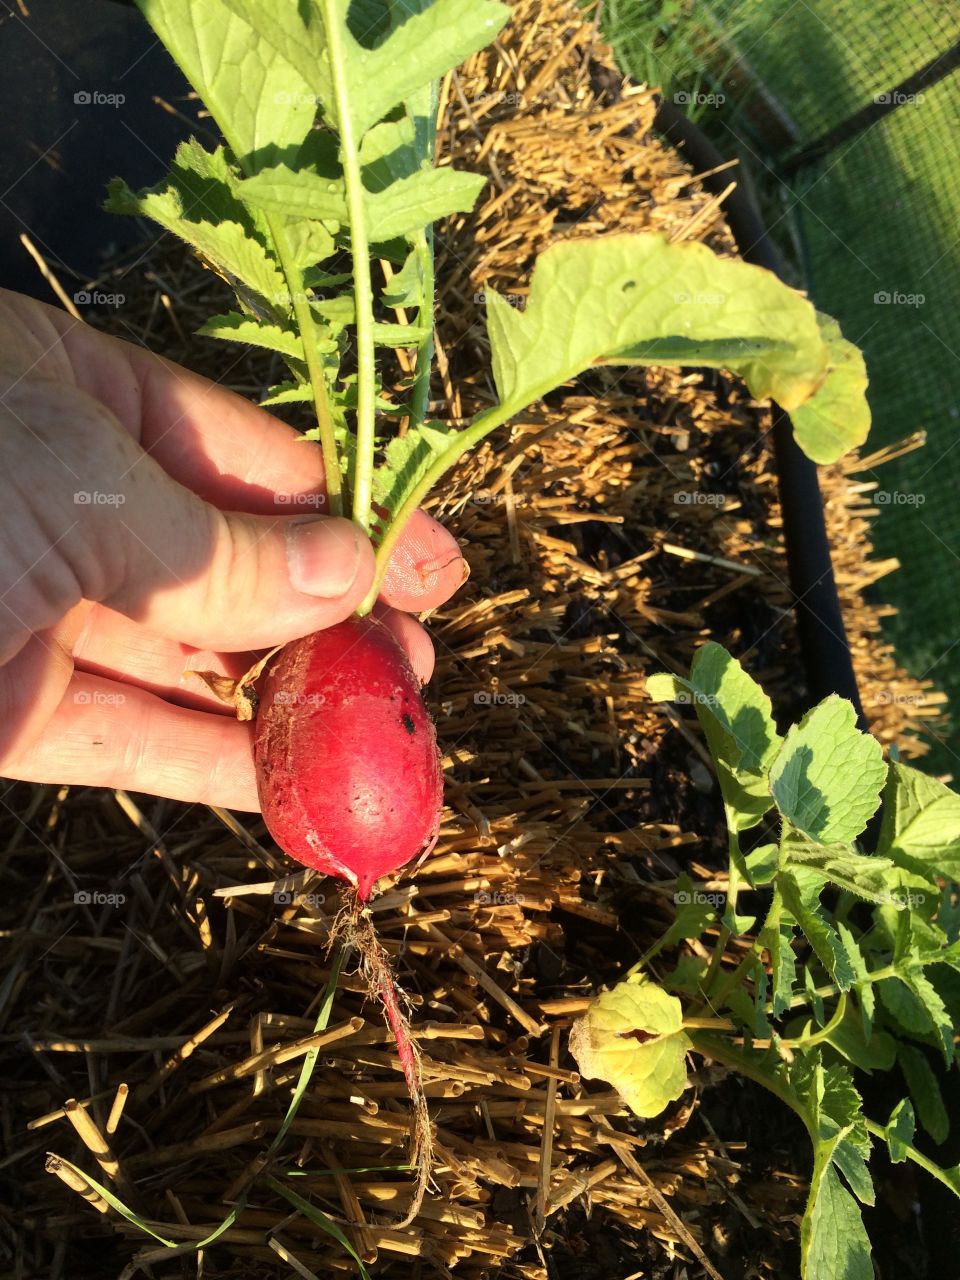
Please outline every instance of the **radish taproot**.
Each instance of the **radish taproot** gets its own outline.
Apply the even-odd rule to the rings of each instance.
[[[258,697],[254,751],[259,798],[267,828],[283,851],[309,868],[349,883],[331,934],[357,950],[369,990],[380,1000],[393,1037],[414,1110],[411,1159],[418,1172],[417,1187],[407,1221],[416,1215],[428,1182],[432,1159],[432,1140],[417,1047],[412,1039],[388,958],[364,909],[377,880],[431,848],[437,836],[443,799],[443,775],[435,728],[423,701],[419,682],[402,647],[384,624],[371,615],[349,619],[286,645],[265,664]]]
[[[361,902],[367,901],[377,880],[418,856],[436,836],[442,803],[443,778],[434,725],[423,703],[419,683],[401,646],[383,623],[370,616],[355,617],[286,645],[265,670],[256,722],[255,753],[258,790],[263,816],[271,835],[288,855],[325,875],[337,876],[353,885]]]

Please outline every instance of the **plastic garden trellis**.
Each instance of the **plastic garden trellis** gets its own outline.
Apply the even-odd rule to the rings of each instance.
[[[744,160],[769,229],[793,250],[802,282],[819,306],[838,317],[846,335],[865,349],[871,377],[872,446],[880,447],[922,430],[928,445],[863,477],[875,481],[877,552],[900,559],[902,571],[885,579],[879,590],[901,611],[889,626],[901,658],[918,675],[932,677],[960,707],[960,667],[954,646],[960,633],[960,318],[960,247],[956,223],[960,192],[956,122],[960,115],[960,6],[904,0],[709,0],[693,4],[615,0],[608,12],[608,29],[624,69],[659,79],[666,102],[692,114],[723,155]],[[960,732],[934,754],[937,766],[958,772]]]

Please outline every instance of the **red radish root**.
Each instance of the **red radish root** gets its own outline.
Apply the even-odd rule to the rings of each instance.
[[[258,788],[265,824],[283,851],[307,866],[350,883],[331,934],[357,950],[369,992],[379,1001],[393,1035],[412,1104],[411,1163],[418,1170],[412,1204],[401,1226],[416,1218],[429,1183],[432,1160],[432,1131],[422,1083],[420,1055],[403,1010],[389,959],[364,908],[378,879],[434,847],[439,828],[443,782],[435,729],[423,703],[418,681],[403,650],[384,624],[370,617],[356,617],[288,645],[266,664],[256,723],[255,748]]]
[[[411,1206],[397,1228],[408,1226],[417,1216],[429,1185],[433,1154],[432,1126],[423,1087],[420,1050],[412,1036],[410,1025],[400,1005],[407,999],[396,984],[391,963],[363,905],[356,896],[345,890],[342,895],[340,909],[331,929],[331,944],[341,942],[356,949],[360,957],[360,968],[369,992],[379,1000],[393,1036],[413,1109],[411,1125],[410,1163],[416,1170],[416,1181]]]

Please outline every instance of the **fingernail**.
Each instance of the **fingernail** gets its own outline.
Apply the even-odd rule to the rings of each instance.
[[[351,521],[340,518],[324,518],[299,521],[286,527],[286,541],[288,568],[291,584],[297,590],[308,595],[327,598],[338,598],[347,593],[357,578],[362,554],[362,533]]]

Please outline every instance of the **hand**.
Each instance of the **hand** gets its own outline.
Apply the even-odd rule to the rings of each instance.
[[[209,381],[137,347],[98,333],[64,313],[16,294],[0,291],[0,775],[23,780],[118,787],[243,810],[257,810],[251,725],[239,723],[198,681],[183,682],[185,668],[241,676],[261,651],[349,617],[372,585],[374,554],[370,541],[350,520],[326,517],[321,450],[264,411]],[[429,679],[434,656],[429,638],[409,612],[436,607],[463,582],[464,564],[453,537],[422,511],[411,521],[389,566],[377,610],[404,645],[421,680]]]

